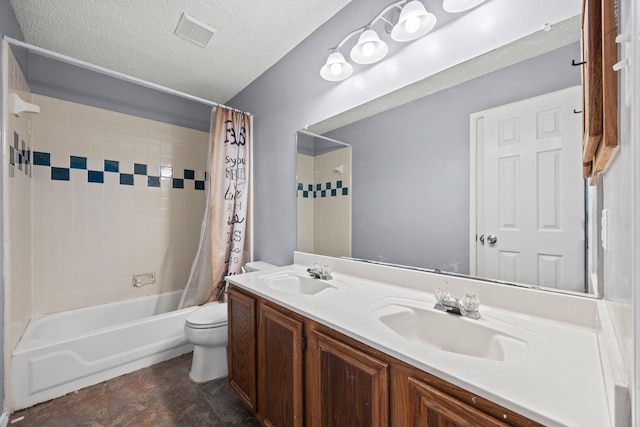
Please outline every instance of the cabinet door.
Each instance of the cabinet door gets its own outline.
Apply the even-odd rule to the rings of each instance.
[[[248,408],[255,413],[257,408],[256,337],[256,300],[234,290],[230,289],[228,295],[228,380],[230,385]]]
[[[281,427],[294,426],[302,426],[303,416],[303,393],[302,370],[303,366],[302,351],[302,323],[268,306],[259,304],[259,327],[258,342],[260,379],[259,384],[259,396],[260,406],[259,417],[265,426]]]
[[[388,393],[388,365],[350,346],[314,330],[310,332],[309,348],[307,354],[310,372],[307,372],[308,384],[307,409],[309,426],[321,427],[370,426],[375,427],[388,425],[389,416]]]
[[[508,425],[460,401],[449,395],[414,378],[409,377],[408,382],[411,393],[414,397],[415,401],[413,408],[413,427],[485,427],[506,426]]]

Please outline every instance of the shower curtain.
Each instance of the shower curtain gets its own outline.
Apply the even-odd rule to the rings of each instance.
[[[226,284],[223,277],[241,272],[247,244],[247,220],[249,197],[249,177],[252,141],[252,116],[218,107],[212,110],[212,128],[210,132],[209,145],[210,171],[206,189],[206,207],[201,229],[200,243],[179,308],[187,307],[217,300],[224,301],[226,297]]]

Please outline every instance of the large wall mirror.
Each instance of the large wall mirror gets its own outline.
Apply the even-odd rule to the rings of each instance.
[[[581,146],[582,112],[581,69],[571,64],[581,59],[579,16],[557,25],[549,32],[543,31],[429,78],[404,93],[409,102],[398,101],[399,95],[339,115],[298,132],[298,250],[333,256],[341,256],[481,278],[520,285],[590,295],[597,295],[598,234],[596,212],[602,188],[588,186],[582,176]],[[325,211],[305,207],[304,191],[325,191]],[[308,166],[313,153],[340,153],[325,166]],[[310,246],[308,234],[319,224],[315,236],[323,236],[330,241]],[[332,208],[326,203],[333,189],[335,193]],[[331,219],[331,224],[320,224],[318,216]],[[340,200],[338,184],[348,189]],[[331,148],[313,148],[313,144],[335,145]],[[522,58],[523,49],[530,49],[529,56]]]

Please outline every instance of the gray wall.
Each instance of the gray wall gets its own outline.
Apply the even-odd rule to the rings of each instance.
[[[47,96],[164,122],[209,132],[210,116],[212,107],[115,78],[35,54],[29,54],[29,72],[27,78],[32,92]],[[23,51],[23,48],[14,48],[14,51]]]
[[[470,126],[469,117],[471,113],[580,84],[580,68],[571,66],[571,60],[580,57],[580,44],[574,44],[470,81],[453,88],[434,94],[330,132],[327,136],[351,144],[353,156],[352,253],[354,257],[450,271],[469,274],[469,144]]]
[[[15,39],[23,40],[24,39],[13,10],[8,0],[0,0],[0,34],[9,36]],[[0,319],[4,319],[4,285],[3,246],[4,238],[2,228],[0,225]],[[4,327],[0,327],[0,344],[2,351],[0,354],[0,405],[4,400]],[[0,83],[0,111],[4,109],[3,100],[3,85]],[[0,164],[0,193],[3,186],[2,180],[4,164],[4,160]],[[0,224],[2,223],[3,201],[0,195]],[[3,129],[2,116],[0,113],[0,129]],[[3,80],[2,69],[0,65],[0,82]],[[2,52],[2,47],[0,44],[0,59]]]
[[[326,102],[319,101],[329,93],[340,90],[340,84],[323,80],[318,72],[326,60],[330,47],[355,28],[359,27],[373,13],[388,5],[388,0],[352,0],[349,4],[301,43],[287,55],[227,103],[254,114],[254,258],[281,265],[290,264],[293,260],[293,252],[296,246],[296,195],[295,186],[296,160],[295,137],[296,131],[340,112]]]

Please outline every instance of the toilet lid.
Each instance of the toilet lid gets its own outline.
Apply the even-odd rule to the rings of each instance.
[[[212,302],[214,303],[208,303],[189,314],[186,318],[186,324],[194,328],[211,328],[227,325],[227,303]]]

